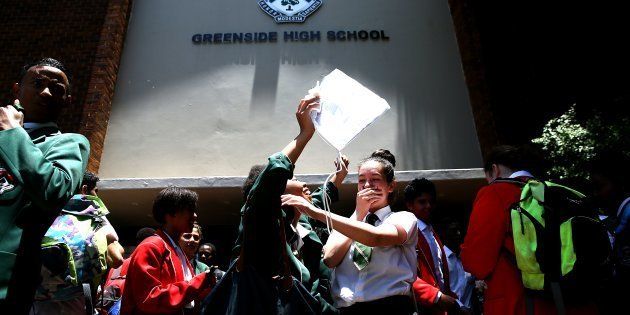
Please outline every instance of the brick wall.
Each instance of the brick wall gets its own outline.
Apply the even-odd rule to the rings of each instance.
[[[52,57],[64,62],[71,75],[72,94],[73,100],[72,105],[63,110],[59,123],[61,129],[67,132],[79,132],[87,136],[92,146],[89,169],[97,172],[106,131],[121,53],[130,10],[130,0],[101,0],[79,1],[58,0],[52,1],[42,0],[0,1],[0,53],[0,101],[4,104],[12,104],[13,100],[11,85],[18,80],[21,68],[25,63],[45,57]]]
[[[483,157],[496,145],[505,140],[500,138],[494,118],[493,103],[487,81],[487,75],[485,70],[484,57],[476,17],[470,1],[449,0],[449,4],[454,25],[467,86],[478,138]]]
[[[98,171],[108,124],[121,55],[130,11],[130,0],[110,0],[100,34],[100,40],[97,45],[86,95],[83,105],[83,109],[79,131],[89,139],[91,144],[91,152],[89,164],[89,170]]]

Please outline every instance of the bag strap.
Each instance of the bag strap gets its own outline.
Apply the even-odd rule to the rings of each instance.
[[[522,188],[523,187],[526,185],[529,180],[527,181],[517,180],[519,179],[513,178],[498,178],[491,182],[493,183],[490,184],[499,183],[508,183],[516,185]]]

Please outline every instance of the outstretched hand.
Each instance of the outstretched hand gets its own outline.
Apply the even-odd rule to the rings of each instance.
[[[284,206],[292,207],[301,213],[306,215],[310,217],[314,217],[316,215],[317,209],[308,201],[303,197],[290,194],[286,194],[281,196],[282,207],[286,207]]]

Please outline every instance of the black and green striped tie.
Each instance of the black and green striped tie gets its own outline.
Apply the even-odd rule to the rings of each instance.
[[[371,247],[355,241],[354,244],[353,261],[358,270],[362,270],[369,264],[371,257],[373,248]],[[373,213],[369,213],[366,219],[366,222],[374,226],[379,219],[378,216]]]

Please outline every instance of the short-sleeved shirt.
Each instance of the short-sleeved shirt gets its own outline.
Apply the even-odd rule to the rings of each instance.
[[[407,233],[407,240],[401,245],[378,247],[373,248],[369,264],[363,270],[358,270],[352,259],[355,246],[353,242],[340,264],[333,270],[332,292],[336,307],[347,307],[358,302],[366,302],[397,295],[410,295],[412,283],[416,278],[416,267],[417,263],[416,246],[418,234],[416,217],[411,213],[406,211],[392,212],[389,205],[374,212],[379,218],[375,225],[390,224],[402,227]]]

